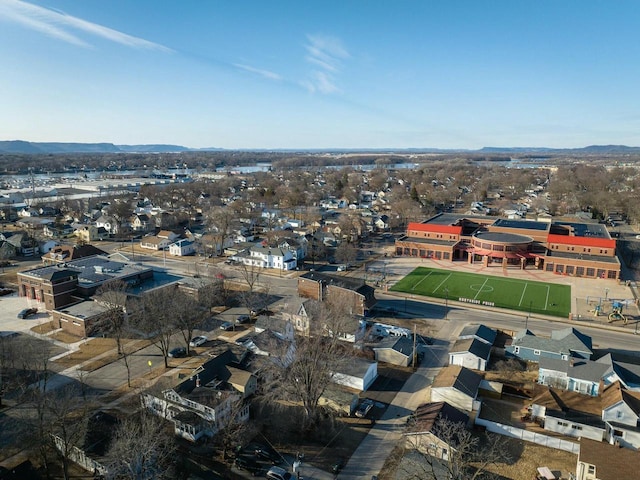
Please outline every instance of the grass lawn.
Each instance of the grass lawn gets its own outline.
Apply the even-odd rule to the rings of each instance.
[[[468,303],[486,305],[541,314],[563,317],[567,317],[571,309],[571,286],[507,278],[496,276],[490,276],[428,268],[418,267],[394,285],[390,290],[404,293],[463,301]]]

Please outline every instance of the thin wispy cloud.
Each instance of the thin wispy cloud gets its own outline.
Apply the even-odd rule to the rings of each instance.
[[[249,65],[243,64],[234,63],[233,66],[237,68],[248,72],[253,73],[268,79],[278,81],[283,79],[279,74],[266,70],[253,67]]]
[[[337,76],[341,69],[344,60],[351,58],[349,53],[338,38],[324,35],[307,35],[307,42],[304,46],[306,51],[305,60],[313,66],[308,79],[302,84],[311,92],[318,92],[327,94],[341,91],[337,85]]]
[[[83,47],[91,47],[90,43],[78,35],[83,34],[88,34],[132,48],[161,51],[169,53],[174,51],[165,46],[94,23],[67,14],[59,11],[49,9],[18,0],[0,0],[0,18],[23,26],[71,44]]]

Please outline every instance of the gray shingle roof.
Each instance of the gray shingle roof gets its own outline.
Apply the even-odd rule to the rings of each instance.
[[[564,360],[545,357],[541,357],[539,363],[539,369],[551,370],[565,373],[568,377],[576,379],[597,382],[601,380],[609,368],[606,364],[588,360]]]
[[[465,339],[457,340],[453,346],[450,350],[450,353],[461,353],[468,352],[480,358],[487,360],[489,357],[491,349],[491,345],[474,338],[472,339]]]
[[[524,330],[517,333],[512,344],[519,347],[569,355],[573,352],[582,352],[592,354],[591,345],[592,347],[591,338],[583,334],[571,327],[567,329],[552,331],[551,338],[540,337],[536,336],[529,330]]]
[[[497,336],[497,331],[488,327],[484,325],[480,324],[481,325],[469,325],[465,326],[459,336],[459,337],[463,337],[474,336],[486,341],[489,344],[493,345]]]

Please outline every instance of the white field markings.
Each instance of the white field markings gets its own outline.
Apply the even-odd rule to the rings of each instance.
[[[524,298],[525,293],[528,285],[528,283],[525,283],[524,289],[523,289],[520,300],[518,306],[520,307]]]
[[[433,293],[437,292],[443,284],[444,284],[449,280],[452,275],[453,274],[449,274],[433,291]]]
[[[413,291],[414,290],[418,287],[418,285],[433,273],[433,271],[430,271],[425,275],[413,286],[411,290]]]
[[[483,292],[485,286],[489,279],[489,277],[486,277],[484,282],[478,290],[478,291],[474,297],[474,300],[476,300],[479,294]]]
[[[545,303],[545,310],[547,310],[548,306],[550,290],[550,286],[548,285],[546,285],[547,291]]]

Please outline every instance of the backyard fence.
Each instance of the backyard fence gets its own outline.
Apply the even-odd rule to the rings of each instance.
[[[579,454],[580,450],[580,445],[576,443],[522,429],[509,425],[502,424],[477,417],[474,424],[484,426],[489,431],[495,433],[535,443],[543,446],[563,450],[575,454]]]

